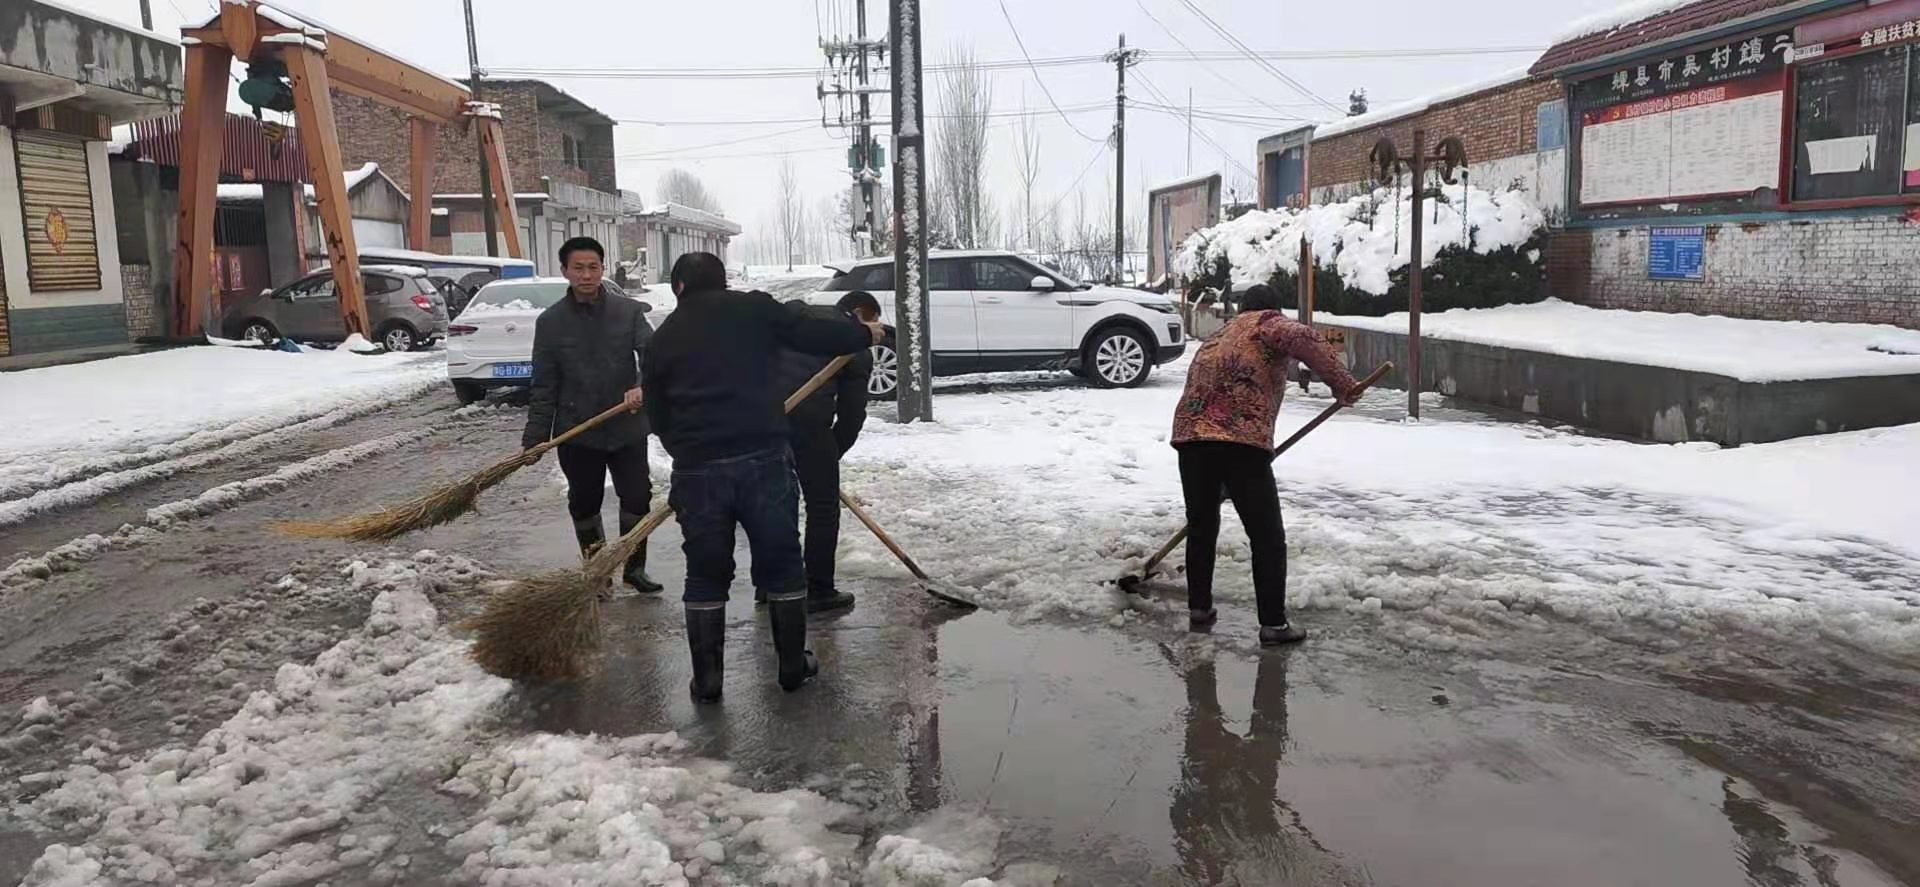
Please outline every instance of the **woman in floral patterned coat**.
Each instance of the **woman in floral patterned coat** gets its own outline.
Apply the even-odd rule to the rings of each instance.
[[[1312,328],[1288,318],[1281,312],[1278,295],[1270,286],[1258,285],[1246,291],[1241,313],[1201,345],[1191,364],[1184,392],[1175,410],[1172,440],[1178,456],[1190,532],[1186,542],[1190,621],[1194,629],[1206,629],[1218,619],[1211,597],[1222,500],[1231,498],[1250,539],[1261,643],[1269,646],[1302,641],[1307,632],[1290,624],[1285,609],[1286,542],[1275,481],[1271,466],[1275,423],[1287,380],[1296,361],[1304,362],[1344,401],[1354,396],[1355,380]]]

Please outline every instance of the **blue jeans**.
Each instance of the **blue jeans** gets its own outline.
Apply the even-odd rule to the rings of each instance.
[[[686,570],[684,601],[691,608],[725,606],[735,574],[735,527],[744,529],[750,543],[752,584],[771,600],[805,597],[805,580],[798,522],[798,492],[791,458],[784,448],[675,468],[669,500],[682,533]]]

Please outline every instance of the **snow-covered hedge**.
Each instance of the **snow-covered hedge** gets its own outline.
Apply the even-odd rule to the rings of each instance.
[[[1314,245],[1317,311],[1376,316],[1408,310],[1407,269],[1411,251],[1412,200],[1408,189],[1380,189],[1342,202],[1305,208],[1256,211],[1190,235],[1174,260],[1174,270],[1189,281],[1189,289],[1240,290],[1263,282],[1277,287],[1290,305],[1296,291],[1300,240],[1304,236]],[[1490,191],[1460,184],[1428,189],[1421,265],[1429,270],[1423,292],[1424,310],[1534,302],[1545,298],[1542,258],[1546,228],[1543,213],[1523,190]]]

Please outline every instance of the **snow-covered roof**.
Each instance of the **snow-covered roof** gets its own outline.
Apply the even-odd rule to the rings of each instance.
[[[149,38],[163,41],[175,45],[181,45],[178,38],[142,28],[137,22],[128,22],[112,18],[55,0],[34,0],[39,5],[46,6],[61,12],[119,29],[139,34]]]
[[[360,266],[363,271],[371,270],[411,276],[425,276],[430,272],[427,268],[417,265],[386,263],[373,263]]]
[[[263,200],[263,186],[258,183],[224,183],[217,185],[217,199],[235,202],[253,202]],[[368,162],[358,169],[346,173],[344,177],[347,190],[351,192],[376,174],[385,177],[376,163]],[[317,199],[313,184],[305,184],[304,189],[305,197],[309,200]]]
[[[451,264],[491,267],[528,266],[532,264],[529,260],[517,258],[464,255],[446,255],[429,252],[387,247],[366,247],[359,250],[359,255],[364,259],[385,260],[398,263],[417,264],[430,267]]]
[[[1208,182],[1221,177],[1221,172],[1216,171],[1189,177],[1164,184],[1150,186],[1149,193],[1178,189]]]
[[[1321,124],[1312,132],[1315,141],[1363,129],[1426,111],[1433,106],[1527,80],[1530,75],[1527,67],[1520,67],[1480,80],[1463,83],[1428,95],[1392,105],[1382,109]]]
[[[733,235],[739,235],[743,230],[741,226],[719,214],[671,202],[646,208],[636,215],[659,217],[686,224],[701,226],[712,230],[723,231]],[[622,202],[624,207],[625,197],[623,192]]]
[[[434,199],[467,200],[479,200],[483,196],[478,193],[436,193]],[[544,201],[553,199],[548,192],[515,192],[515,200],[539,200]]]
[[[1557,44],[1597,34],[1605,33],[1691,5],[1701,0],[1628,0],[1617,6],[1577,18],[1552,37],[1551,42]]]

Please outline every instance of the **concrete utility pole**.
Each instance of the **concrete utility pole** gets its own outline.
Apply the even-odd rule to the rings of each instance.
[[[1115,178],[1115,210],[1113,250],[1115,263],[1113,275],[1113,283],[1124,283],[1126,270],[1124,238],[1125,226],[1124,201],[1125,187],[1125,135],[1126,69],[1137,62],[1140,51],[1127,49],[1125,35],[1121,33],[1116,50],[1107,54],[1105,60],[1115,63],[1117,75],[1116,119],[1112,137],[1116,157]]]
[[[497,226],[489,158],[483,146],[479,152],[479,172],[483,222],[488,255],[495,258],[500,255],[496,230]],[[470,67],[469,88],[474,102],[483,101],[482,94],[481,71],[478,64],[477,41],[473,13],[472,0],[464,0],[464,8]],[[430,203],[432,195],[417,195],[410,195],[415,200],[427,199]],[[514,195],[506,195],[510,202]]]
[[[850,67],[853,78],[853,87],[822,83],[818,89],[821,98],[831,95],[840,98],[851,93],[858,100],[849,155],[849,173],[855,184],[853,193],[859,204],[851,214],[849,235],[857,255],[871,254],[872,235],[877,231],[877,207],[878,168],[883,162],[873,137],[871,95],[880,91],[871,84],[870,57],[883,57],[888,49],[888,41],[869,41],[867,37],[866,0],[856,0],[855,37],[851,42],[838,38],[823,41],[822,46],[831,67],[844,63]],[[846,125],[843,111],[841,119],[825,123],[829,128]]]
[[[151,31],[153,27],[150,0],[140,0],[139,4],[142,26],[145,30]]]
[[[1186,148],[1186,174],[1192,176],[1192,149],[1194,128],[1193,123],[1193,90],[1189,88],[1189,102],[1187,112],[1187,126],[1188,130]]]
[[[922,0],[890,0],[890,44],[895,49],[891,77],[892,118],[894,129],[894,237],[896,304],[897,405],[899,422],[932,421],[932,408],[927,267],[923,91],[920,14]]]

